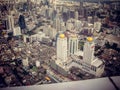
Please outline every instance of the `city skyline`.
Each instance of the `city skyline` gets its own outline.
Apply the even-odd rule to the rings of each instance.
[[[120,36],[120,15],[119,17],[120,12],[119,7],[120,9],[120,2],[112,1],[109,4],[108,0],[98,0],[100,1],[92,0],[50,0],[52,1],[46,0],[30,0],[28,3],[28,0],[17,0],[8,2],[6,1],[0,1],[6,4],[0,4],[0,64],[0,88],[9,87],[20,86],[37,85],[57,83],[66,82],[87,80],[88,79],[94,79],[106,77],[119,76],[120,74],[120,40],[119,42]]]

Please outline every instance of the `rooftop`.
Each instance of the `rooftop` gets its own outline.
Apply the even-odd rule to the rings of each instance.
[[[98,67],[101,65],[102,65],[103,62],[97,58],[92,62],[92,64],[93,66]]]
[[[87,37],[87,40],[90,42],[94,41],[93,40],[93,38],[91,37]]]
[[[60,34],[59,37],[61,38],[65,38],[65,35],[64,34]]]

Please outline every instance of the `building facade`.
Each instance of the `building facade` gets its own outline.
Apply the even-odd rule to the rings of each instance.
[[[78,40],[77,36],[71,36],[70,38],[69,36],[69,40],[68,43],[69,41],[68,45],[69,43],[68,51],[69,55],[72,54],[76,54],[74,53],[78,52]]]
[[[66,38],[64,34],[60,34],[57,40],[57,60],[61,62],[62,63],[66,62],[67,60],[67,36]]]
[[[95,58],[94,53],[95,46],[94,42],[86,42],[84,45],[84,52],[83,56],[84,62],[89,63],[87,64],[91,64],[91,63],[94,59]]]
[[[83,62],[81,63],[82,67],[82,71],[83,70],[98,77],[102,75],[104,71],[104,65],[102,61],[96,57],[94,55],[95,48],[95,44],[93,38],[92,37],[88,37],[86,42],[84,46],[84,50],[82,51],[84,51],[83,58]]]

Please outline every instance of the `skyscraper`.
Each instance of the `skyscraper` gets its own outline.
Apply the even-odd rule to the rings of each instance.
[[[83,58],[84,62],[89,63],[87,64],[91,64],[95,57],[94,58],[94,53],[95,45],[92,38],[90,37],[88,37],[87,40],[88,40],[84,45],[84,51]]]
[[[54,23],[55,25],[56,30],[59,31],[61,30],[61,21],[59,16],[58,15],[55,19]]]
[[[61,62],[62,63],[66,62],[67,60],[67,36],[66,38],[64,34],[60,34],[57,40],[57,60]]]
[[[86,42],[84,46],[84,50],[83,59],[84,62],[82,64],[82,69],[81,67],[82,70],[92,74],[99,77],[103,74],[104,70],[104,65],[102,61],[96,57],[94,55],[95,43],[93,42],[93,38],[92,37],[88,37]]]
[[[19,18],[18,22],[21,29],[22,30],[26,29],[26,25],[24,16],[22,15],[20,15]],[[24,32],[24,31],[23,30],[23,32]]]
[[[8,26],[10,31],[13,31],[14,27],[14,20],[12,15],[8,15]]]
[[[69,46],[68,53],[71,54],[76,54],[74,53],[78,52],[78,40],[77,36],[73,36],[69,37]]]

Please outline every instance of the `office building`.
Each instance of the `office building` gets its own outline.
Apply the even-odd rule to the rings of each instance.
[[[45,33],[41,32],[36,33],[38,34],[34,34],[30,36],[30,38],[31,42],[36,41],[42,41],[42,38],[45,37]]]
[[[50,37],[50,39],[55,39],[57,32],[58,31],[54,28],[50,26],[52,25],[45,25],[43,28],[43,34],[44,32],[46,36]]]
[[[79,19],[79,15],[78,11],[75,11],[75,19],[78,20]]]
[[[12,15],[8,15],[8,26],[10,31],[13,31],[14,27],[14,19]]]
[[[69,39],[69,44],[68,42],[69,46],[68,49],[69,47],[68,51],[69,55],[72,54],[74,54],[78,52],[78,39],[76,35],[72,35],[74,36],[70,36]]]
[[[47,9],[48,15],[46,16],[49,16],[50,20],[54,20],[56,16],[56,10],[55,12],[54,8],[49,8]],[[47,13],[46,12],[46,14],[47,14]]]
[[[50,66],[56,70],[63,75],[66,76],[68,75],[68,72],[69,70],[67,66],[68,61],[67,50],[67,38],[64,34],[60,34],[57,39],[57,57],[55,56],[53,56],[51,61],[50,62]]]
[[[47,12],[46,14],[46,10],[49,8],[46,6],[42,6],[40,10],[40,14],[44,16],[46,16]]]
[[[61,22],[61,31],[65,32],[66,30],[65,22]]]
[[[92,64],[91,63],[94,59],[95,58],[94,55],[95,44],[96,43],[92,42],[92,38],[87,37],[89,38],[87,39],[91,42],[86,42],[84,45],[84,53],[83,58],[84,62],[87,62],[88,64]]]
[[[48,24],[45,25],[41,28],[43,28],[43,33],[45,33],[46,37],[47,35],[48,37],[51,30],[51,25],[46,25]]]
[[[99,32],[101,28],[101,24],[102,26],[101,22],[94,22],[94,28],[96,32]]]
[[[59,63],[63,63],[67,61],[67,36],[66,38],[64,34],[60,34],[58,38],[57,39],[57,60],[61,62]]]
[[[71,22],[67,22],[66,25],[66,29],[69,30],[73,30],[74,26],[75,25]]]
[[[18,23],[19,23],[20,28],[22,31],[22,33],[25,33],[24,29],[25,31],[26,28],[26,24],[24,15],[21,14],[19,17]]]
[[[53,18],[53,8],[49,8],[48,10],[48,14],[50,19],[53,20],[54,16]]]
[[[59,16],[58,15],[54,21],[54,25],[56,26],[54,26],[58,32],[59,31],[61,30],[61,21]]]
[[[94,50],[95,46],[94,41],[92,37],[88,37],[87,40],[84,45],[83,56],[81,53],[80,56],[82,55],[83,59],[81,59],[75,56],[76,55],[71,55],[71,56],[73,59],[73,61],[66,67],[70,68],[74,66],[77,67],[86,72],[96,76],[96,77],[100,77],[103,73],[104,71],[104,67],[105,67],[102,61],[96,57],[94,55]]]
[[[82,22],[79,20],[75,20],[75,26],[76,30],[79,30],[79,32],[82,28]]]
[[[13,30],[13,35],[16,36],[17,36],[21,35],[21,32],[20,27],[15,27]]]
[[[83,62],[81,65],[82,65],[82,70],[83,70],[96,76],[99,77],[103,74],[104,70],[104,65],[102,61],[96,57],[94,55],[94,50],[95,52],[94,48],[95,50],[95,45],[94,41],[92,37],[88,37],[86,42],[84,46]]]

